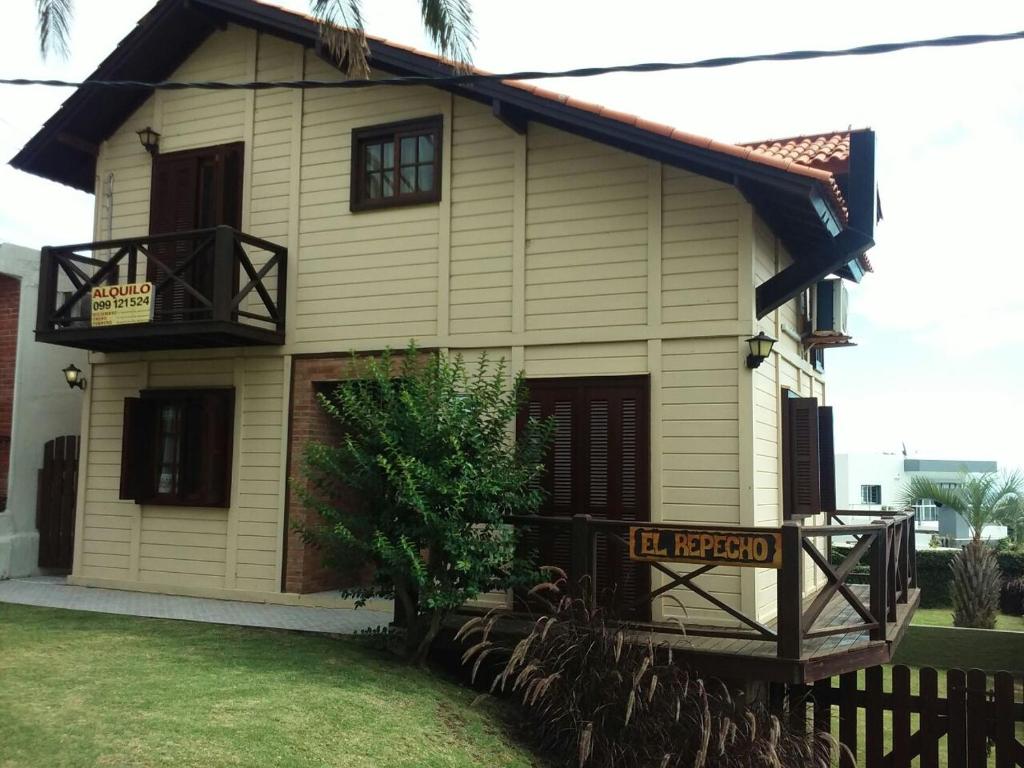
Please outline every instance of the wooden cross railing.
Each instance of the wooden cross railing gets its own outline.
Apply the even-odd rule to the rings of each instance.
[[[90,293],[97,287],[149,282],[153,284],[153,313],[151,324],[203,322],[252,323],[283,334],[285,326],[287,248],[224,226],[212,228],[45,248],[41,252],[40,283],[36,332],[45,334],[67,328],[81,328],[90,326]],[[264,252],[262,260],[250,253]]]
[[[835,524],[815,526],[789,520],[780,527],[707,526],[671,523],[656,523],[658,530],[725,532],[736,535],[773,533],[781,536],[781,565],[777,571],[777,618],[769,623],[735,608],[696,582],[699,578],[728,563],[699,563],[684,570],[651,559],[635,561],[638,567],[647,567],[664,576],[662,583],[624,608],[628,609],[669,597],[675,591],[690,592],[737,626],[708,626],[658,621],[654,627],[658,632],[775,643],[778,658],[797,660],[807,657],[807,645],[830,636],[856,634],[876,643],[892,640],[890,625],[897,620],[899,603],[907,603],[916,584],[912,512],[895,514],[863,513],[875,519],[860,525]],[[569,582],[576,583],[586,576],[595,596],[616,586],[600,583],[595,559],[598,538],[628,554],[631,522],[598,518],[585,514],[569,516],[516,516],[508,521],[521,527],[568,531],[570,538]],[[853,545],[839,564],[833,564],[829,556],[833,537],[851,537]],[[831,604],[836,616],[850,612],[835,610],[835,600],[840,600],[853,611],[849,620],[818,622]],[[826,582],[811,593],[804,587],[809,564],[823,573]],[[851,583],[850,578],[865,559],[869,576],[865,599],[864,588]],[[836,513],[831,520],[842,523],[842,515],[851,513]],[[823,540],[829,543],[824,550],[818,545]]]

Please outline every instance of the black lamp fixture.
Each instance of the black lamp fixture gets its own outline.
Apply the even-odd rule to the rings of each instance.
[[[79,388],[84,391],[87,385],[87,381],[80,370],[72,363],[62,370],[69,388]]]
[[[773,347],[777,340],[760,331],[756,336],[747,339],[747,343],[750,351],[746,363],[748,368],[753,369],[757,368],[771,353]]]
[[[141,143],[148,153],[155,157],[158,152],[160,134],[155,131],[151,127],[147,126],[137,132]]]

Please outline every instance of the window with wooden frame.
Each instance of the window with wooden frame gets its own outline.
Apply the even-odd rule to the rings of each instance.
[[[234,414],[234,388],[212,389],[143,390],[138,398],[125,398],[123,430],[120,498],[151,505],[227,507],[230,501],[231,460]]]
[[[441,194],[441,149],[443,125],[441,116],[426,118],[355,129],[352,135],[351,186],[350,207],[352,211],[358,211],[439,201]]]

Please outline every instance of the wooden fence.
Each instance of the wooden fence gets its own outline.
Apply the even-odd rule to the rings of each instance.
[[[1024,704],[1021,700],[1021,679],[1003,671],[990,676],[978,669],[940,671],[926,667],[917,670],[901,665],[892,667],[888,686],[883,666],[819,681],[811,686],[797,685],[773,687],[773,702],[799,728],[812,727],[818,732],[828,732],[854,756],[843,752],[837,757],[840,768],[911,768],[939,768],[942,755],[948,768],[1024,768]]]

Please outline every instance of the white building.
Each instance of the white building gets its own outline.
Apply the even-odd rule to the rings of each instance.
[[[903,489],[914,476],[923,476],[939,484],[958,485],[965,473],[975,475],[998,472],[997,461],[920,459],[907,457],[900,453],[857,453],[836,455],[837,509],[891,511],[903,508]],[[970,536],[969,527],[961,516],[939,507],[931,500],[917,500],[914,506],[917,516],[918,531],[923,535],[925,545],[933,532],[949,539],[949,544],[964,543]],[[983,538],[994,541],[1007,537],[1006,526],[986,526],[982,533]]]
[[[38,289],[39,255],[37,251],[0,242],[0,474],[0,575],[0,579],[28,575],[37,571],[39,538],[36,528],[37,479],[45,443],[61,435],[76,435],[80,432],[81,390],[69,390],[61,370],[70,363],[86,368],[85,352],[35,342],[34,337]]]

